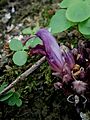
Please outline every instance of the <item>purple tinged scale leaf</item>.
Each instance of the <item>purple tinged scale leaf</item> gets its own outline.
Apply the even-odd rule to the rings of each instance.
[[[53,36],[45,29],[41,29],[35,34],[43,41],[43,45],[44,45],[47,56],[46,57],[49,63],[51,64],[52,68],[54,68],[54,70],[57,69],[60,71],[61,71],[64,65],[65,61],[65,60],[62,55],[62,53],[58,44]]]

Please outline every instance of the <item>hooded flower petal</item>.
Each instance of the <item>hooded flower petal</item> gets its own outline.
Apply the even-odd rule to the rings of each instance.
[[[61,51],[59,46],[55,39],[48,31],[49,30],[44,29],[40,29],[36,34],[38,38],[39,37],[43,42],[43,43],[46,53],[46,57],[51,67],[54,71],[62,73],[61,72],[65,63],[65,60],[63,56],[62,55],[62,51]]]
[[[68,74],[69,74],[70,77],[71,73],[71,70],[73,67],[75,63],[73,57],[72,53],[71,52],[67,47],[63,45],[64,46],[59,46],[56,40],[51,34],[48,30],[44,29],[40,29],[36,34],[36,36],[40,38],[42,40],[43,44],[42,46],[38,45],[40,46],[37,46],[30,51],[33,53],[39,53],[45,55],[48,62],[51,67],[51,69],[57,73],[59,73],[61,78],[63,78],[63,75]]]

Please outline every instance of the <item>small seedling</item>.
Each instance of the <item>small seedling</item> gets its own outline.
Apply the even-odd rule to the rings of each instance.
[[[28,55],[28,49],[31,48],[32,48],[39,44],[42,44],[42,40],[41,42],[40,38],[36,37],[35,37],[31,38],[31,39],[27,41],[25,45],[23,45],[21,41],[17,39],[11,39],[11,41],[9,45],[10,49],[16,53],[13,54],[13,58],[12,58],[14,63],[19,66],[20,66],[24,65],[27,61]],[[26,28],[21,32],[24,34],[28,34],[35,33],[35,32],[37,28],[36,28],[32,30],[30,28]]]
[[[26,63],[28,55],[26,54],[28,53],[23,50],[23,46],[22,42],[17,39],[12,39],[9,45],[10,49],[14,51],[16,51],[13,56],[13,61],[16,65],[20,66]]]
[[[16,92],[12,89],[10,90],[4,94],[5,95],[0,96],[0,102],[2,102],[6,103],[11,106],[17,105],[15,106],[20,107],[22,104],[22,100],[20,98],[20,94],[17,92]],[[0,86],[0,91],[1,93],[3,89],[4,91],[4,88],[6,88],[8,84],[4,83]]]

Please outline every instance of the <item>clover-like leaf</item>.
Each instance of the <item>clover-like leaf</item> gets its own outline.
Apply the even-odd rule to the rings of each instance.
[[[90,0],[85,0],[85,3],[86,1],[89,6],[90,4]]]
[[[69,28],[74,25],[76,24],[74,23],[73,23],[67,20],[65,15],[66,11],[65,9],[60,9],[62,10],[58,10],[55,15],[51,18],[50,25],[50,26],[52,33],[58,33],[63,31]]]
[[[76,1],[77,0],[62,0],[64,1],[60,2],[59,6],[62,8],[66,8],[72,3]]]
[[[15,100],[17,99],[14,99],[14,94],[11,98],[6,101],[7,104],[8,102],[8,105],[13,106],[15,105]]]
[[[6,87],[7,87],[8,84],[4,82],[0,87],[0,92],[2,92],[2,90]]]
[[[72,2],[74,3],[70,5],[67,9],[66,14],[66,18],[71,21],[74,22],[81,22],[89,18],[90,16],[90,12],[89,14],[90,8],[90,6],[86,3],[88,2],[82,1],[78,1],[76,2]]]
[[[90,18],[88,19],[87,20],[82,22],[86,27],[90,27]]]
[[[22,30],[22,34],[27,35],[33,34],[32,33],[32,31],[30,27],[28,27]]]
[[[22,104],[22,100],[18,98],[17,97],[16,102],[17,107],[20,107]]]
[[[83,33],[83,35],[86,39],[90,39],[90,35],[84,35]]]
[[[38,23],[36,26],[36,27],[33,28],[33,34],[35,34],[40,28]]]
[[[13,95],[13,91],[11,90],[9,91],[0,97],[0,101],[2,102],[8,99]]]
[[[40,38],[36,37],[38,38],[32,38],[26,42],[25,47],[24,45],[24,49],[28,49],[30,46],[32,48],[39,44],[42,45],[43,44]]]
[[[89,19],[80,23],[79,22],[78,28],[79,26],[79,30],[82,34],[86,35],[90,35],[90,17]]]
[[[2,102],[6,100],[12,96],[13,95],[13,91],[11,90],[9,90],[9,91],[4,94],[5,95],[0,96],[0,101]],[[5,86],[6,88],[8,84],[7,83],[3,83],[0,87],[0,91],[1,93],[3,89],[4,91]]]
[[[14,53],[13,57],[13,61],[16,65],[21,66],[25,64],[27,60],[27,52],[23,51],[18,51]]]
[[[7,104],[11,106],[17,105],[19,108],[22,104],[22,100],[19,98],[20,96],[18,92],[14,92],[14,94],[5,102],[9,103]]]
[[[22,42],[17,39],[11,39],[9,46],[11,50],[16,51],[22,50],[23,49],[23,45]]]

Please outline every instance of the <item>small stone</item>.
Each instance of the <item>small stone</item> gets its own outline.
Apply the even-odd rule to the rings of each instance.
[[[7,26],[7,32],[13,31],[11,30],[15,27],[14,26],[12,23],[11,26]]]
[[[0,32],[0,37],[1,39],[2,35]]]
[[[15,13],[15,9],[16,8],[12,7],[11,12],[14,13]]]
[[[4,67],[8,70],[13,69],[8,65],[7,65]]]
[[[4,17],[3,16],[1,20],[4,24],[8,22],[11,17],[11,14],[10,13],[6,13]]]
[[[0,53],[0,55],[0,60],[2,57]]]

